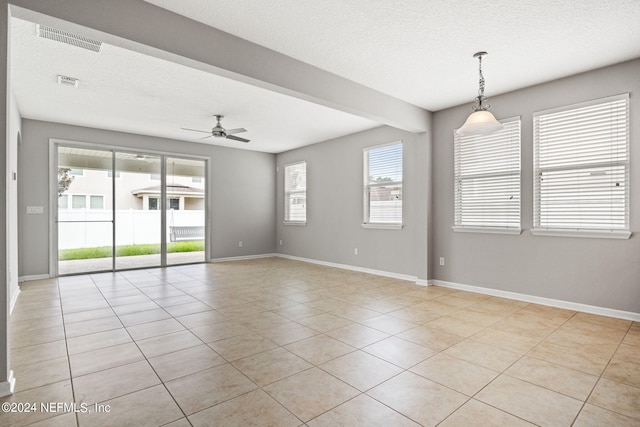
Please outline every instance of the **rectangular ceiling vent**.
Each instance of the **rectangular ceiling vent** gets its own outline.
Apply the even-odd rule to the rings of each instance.
[[[99,52],[102,46],[102,42],[91,39],[46,26],[37,24],[36,27],[36,32],[38,36],[44,38],[68,44],[74,46],[93,51],[94,52]]]
[[[57,75],[57,82],[62,85],[76,87],[76,89],[79,85],[79,79],[71,77],[61,75]]]

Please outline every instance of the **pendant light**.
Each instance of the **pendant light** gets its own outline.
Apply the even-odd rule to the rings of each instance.
[[[486,99],[484,95],[485,81],[482,72],[482,57],[488,52],[477,52],[472,56],[479,59],[479,86],[478,95],[475,99],[477,104],[473,106],[473,113],[468,117],[463,126],[456,130],[456,133],[461,136],[478,135],[487,134],[502,129],[503,125],[497,121],[491,112],[489,112],[490,105],[485,103]]]

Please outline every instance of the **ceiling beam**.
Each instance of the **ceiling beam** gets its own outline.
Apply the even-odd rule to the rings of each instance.
[[[417,133],[428,131],[430,113],[421,108],[298,60],[140,0],[46,0],[12,0],[11,15],[16,17],[51,26],[99,39],[107,43],[171,61],[335,109],[408,131]]]

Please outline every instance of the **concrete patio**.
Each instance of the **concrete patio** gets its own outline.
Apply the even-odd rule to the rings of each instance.
[[[112,262],[112,258],[96,258],[92,259],[59,261],[58,275],[64,275],[103,271],[110,271],[113,267]],[[150,267],[156,267],[160,265],[160,254],[154,254],[150,255],[144,255],[121,257],[116,258],[116,269],[121,270]],[[205,262],[205,256],[204,251],[199,251],[195,252],[177,252],[167,254],[167,265],[173,265]]]

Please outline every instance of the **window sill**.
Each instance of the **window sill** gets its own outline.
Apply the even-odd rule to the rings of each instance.
[[[372,229],[386,229],[399,230],[405,227],[401,224],[392,224],[370,223],[363,223],[361,228]]]
[[[569,237],[594,238],[624,239],[629,239],[632,234],[630,231],[622,230],[609,231],[587,230],[562,230],[532,229],[531,231],[532,235],[539,236]]]
[[[497,227],[493,228],[485,227],[465,227],[455,226],[451,228],[456,232],[476,233],[497,234],[521,235],[523,229],[517,228],[501,228]]]
[[[284,226],[285,225],[302,226],[306,226],[306,220],[305,222],[299,221],[283,221]]]

